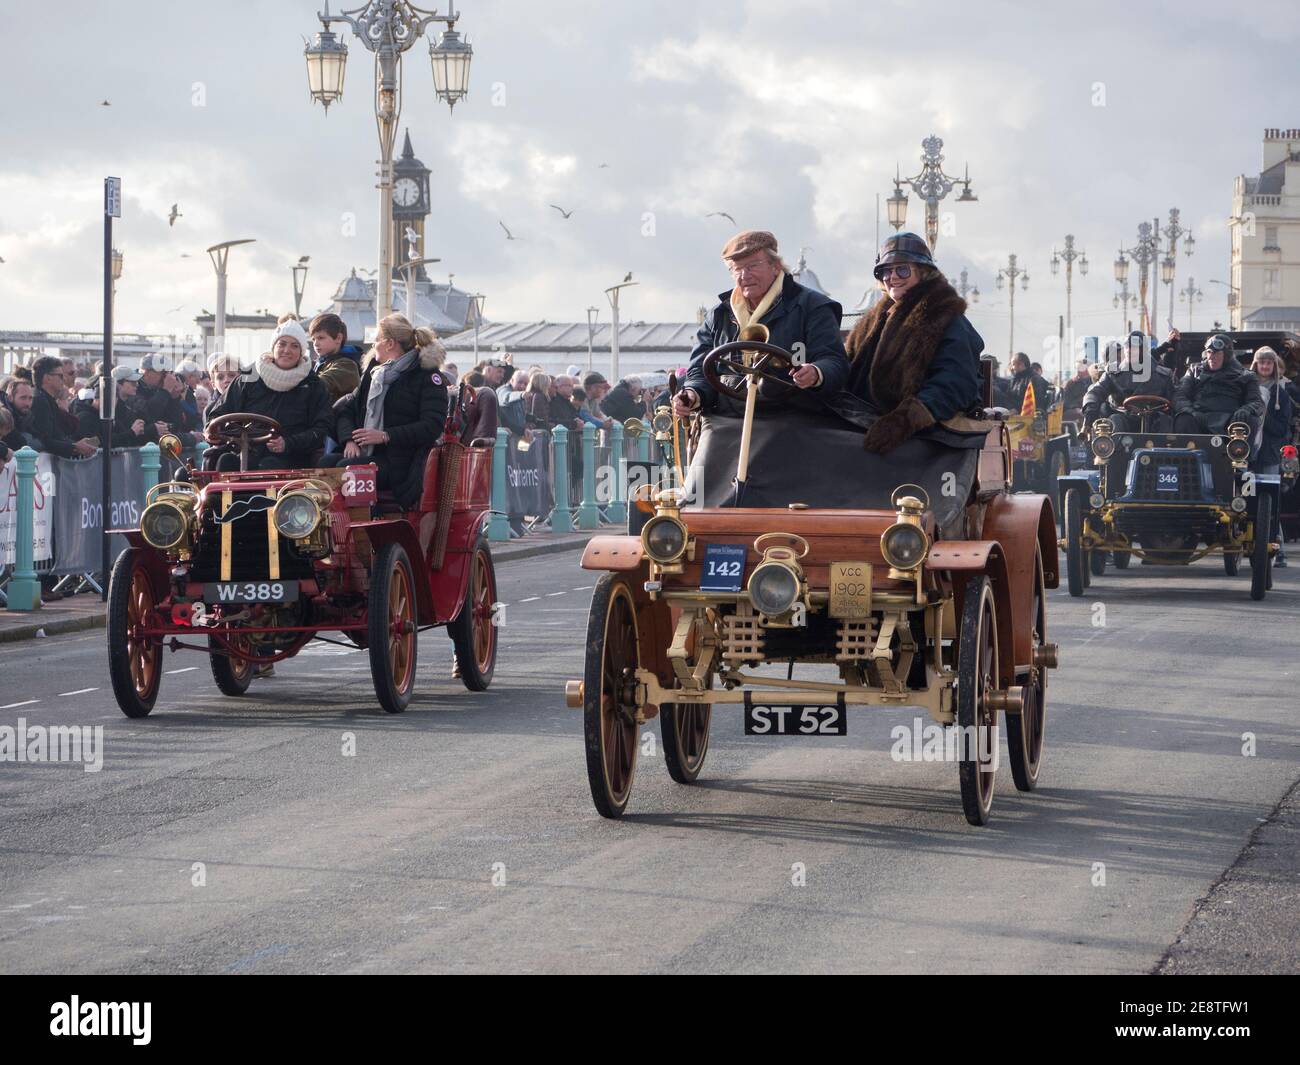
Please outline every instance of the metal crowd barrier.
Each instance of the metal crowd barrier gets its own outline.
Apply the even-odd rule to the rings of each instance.
[[[23,447],[13,454],[16,465],[15,531],[14,560],[8,582],[3,592],[5,606],[12,611],[31,611],[41,607],[40,582],[42,576],[48,576],[55,568],[57,555],[52,542],[49,559],[36,561],[34,555],[35,482],[38,453],[29,447]],[[156,444],[148,443],[139,448],[145,493],[157,484],[161,465],[159,448]],[[68,574],[56,587],[72,581],[84,582],[88,580],[98,591],[101,587],[92,574]],[[52,521],[52,540],[57,541],[58,532],[57,521]]]

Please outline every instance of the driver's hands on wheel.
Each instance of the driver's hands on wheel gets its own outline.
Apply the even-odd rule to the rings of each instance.
[[[822,377],[820,369],[810,363],[805,363],[792,372],[792,379],[795,384],[802,389],[817,387],[821,383]]]
[[[343,454],[345,458],[358,458],[361,454],[361,449],[359,445],[353,441],[349,440],[345,445],[343,449]]]
[[[286,447],[284,436],[276,436],[268,440],[266,444],[267,450],[276,454],[280,454],[284,452]]]
[[[675,394],[672,402],[673,412],[680,417],[684,417],[698,410],[700,403],[699,396],[695,389],[685,388]]]

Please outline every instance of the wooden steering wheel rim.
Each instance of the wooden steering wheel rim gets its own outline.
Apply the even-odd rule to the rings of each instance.
[[[263,444],[281,433],[281,426],[275,419],[255,413],[232,412],[215,417],[205,426],[204,435],[209,444],[215,445],[240,443],[245,440],[250,444]]]
[[[794,365],[794,358],[789,352],[779,346],[764,342],[738,340],[721,345],[707,354],[702,364],[702,371],[706,380],[718,393],[743,401],[746,397],[746,389],[724,383],[720,368],[734,374],[770,380],[792,389],[797,388],[790,381],[770,373],[768,369],[783,369]],[[756,351],[762,356],[750,367],[723,357],[742,351]]]
[[[1168,411],[1171,405],[1169,400],[1161,396],[1142,394],[1127,397],[1119,406],[1126,412],[1136,414]],[[1129,404],[1141,405],[1145,404],[1144,409],[1129,411]]]

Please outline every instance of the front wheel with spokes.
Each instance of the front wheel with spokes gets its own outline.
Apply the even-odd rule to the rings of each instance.
[[[601,815],[610,819],[623,816],[631,791],[637,763],[639,728],[635,673],[639,665],[638,630],[634,597],[627,581],[614,574],[606,574],[599,579],[593,594],[588,623],[583,688],[584,729],[588,778],[594,804]]]

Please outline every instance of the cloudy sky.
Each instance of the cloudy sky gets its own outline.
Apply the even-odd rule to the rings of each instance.
[[[475,48],[470,97],[454,110],[434,101],[425,41],[406,54],[402,124],[433,176],[436,204],[426,251],[464,288],[486,292],[488,319],[580,321],[591,303],[609,320],[602,290],[632,270],[641,284],[624,295],[624,319],[688,321],[728,283],[717,253],[734,227],[708,212],[728,211],[741,228],[772,228],[792,263],[802,245],[827,289],[849,310],[870,285],[878,196],[888,196],[896,163],[915,173],[923,136],[943,137],[949,173],[969,168],[979,203],[955,206],[936,253],[946,273],[967,269],[983,295],[971,317],[995,354],[1008,346],[1008,305],[993,276],[1013,252],[1030,271],[1029,289],[1017,292],[1016,347],[1039,353],[1065,308],[1064,278],[1049,274],[1052,247],[1073,232],[1093,265],[1073,289],[1076,332],[1118,330],[1111,263],[1121,242],[1132,245],[1138,223],[1177,206],[1197,237],[1194,258],[1179,257],[1179,287],[1192,275],[1205,294],[1196,325],[1223,314],[1228,253],[1226,226],[1234,175],[1258,172],[1262,128],[1300,126],[1300,93],[1294,73],[1300,18],[1293,0],[1260,0],[1247,6],[1203,2],[1010,3],[717,0],[711,4],[464,0],[460,26]],[[312,256],[304,309],[323,307],[351,267],[373,268],[377,250],[372,58],[351,35],[345,98],[327,113],[308,98],[302,39],[318,27],[313,0],[134,0],[112,4],[69,1],[36,18],[9,12],[0,73],[0,328],[95,329],[101,324],[102,176],[120,175],[126,196],[116,242],[127,258],[116,309],[122,331],[192,333],[194,314],[214,306],[214,275],[203,248],[218,241],[251,236],[257,243],[232,255],[231,310],[292,309],[291,263]],[[183,216],[170,228],[165,215],[174,201]],[[923,226],[915,196],[909,226]],[[522,239],[507,243],[498,219]],[[566,221],[548,203],[574,211]]]

